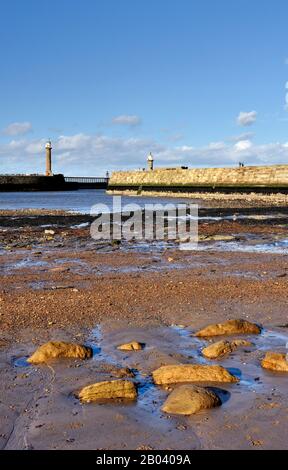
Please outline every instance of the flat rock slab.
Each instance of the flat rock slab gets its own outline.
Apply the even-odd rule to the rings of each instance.
[[[93,353],[92,349],[83,345],[71,343],[56,341],[52,341],[44,344],[39,347],[27,360],[27,362],[35,364],[45,363],[55,359],[70,358],[83,359],[87,359],[92,357]]]
[[[201,236],[201,234],[198,238],[199,241],[205,241],[203,242],[210,241],[230,241],[235,240],[235,237],[231,235],[226,235],[222,234],[224,235],[215,235],[207,236],[205,235]]]
[[[229,320],[223,323],[212,324],[201,330],[195,333],[195,336],[202,337],[206,337],[223,335],[244,334],[261,334],[261,328],[257,325],[248,321],[241,319],[236,319],[234,320]]]
[[[221,357],[230,353],[242,346],[251,346],[252,344],[251,342],[244,340],[240,340],[228,341],[222,340],[224,341],[219,341],[208,346],[202,350],[202,354],[207,358],[211,359],[215,359]]]
[[[126,380],[115,380],[113,381],[109,381],[99,382],[85,387],[79,392],[78,397],[81,401],[87,403],[99,400],[110,399],[124,399],[135,400],[137,397],[137,390],[134,383],[130,381]]]
[[[191,364],[184,365],[171,365],[163,366],[156,370],[152,373],[154,382],[159,385],[189,382],[220,382],[233,383],[238,382],[238,379],[221,366],[217,365],[189,365]]]
[[[278,353],[270,351],[268,352],[267,352],[264,358],[261,363],[262,367],[270,370],[284,372],[288,372],[288,361],[287,359],[288,355],[284,353]]]
[[[57,266],[58,267],[51,268],[50,267],[49,272],[62,273],[64,273],[70,271],[70,268],[69,267]]]
[[[138,351],[143,349],[145,344],[134,341],[129,343],[123,344],[118,346],[117,349],[123,351]]]
[[[220,398],[213,392],[205,388],[189,384],[180,386],[173,390],[162,407],[162,411],[170,414],[185,415],[189,415],[194,414],[202,410],[206,409],[210,409],[214,407],[222,405]]]

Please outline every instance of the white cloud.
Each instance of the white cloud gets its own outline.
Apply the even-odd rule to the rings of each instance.
[[[191,146],[184,145],[180,147],[177,148],[182,152],[188,152],[193,150],[193,147]]]
[[[225,148],[226,146],[225,142],[219,141],[221,142],[211,142],[209,145],[209,149],[214,150],[221,150]]]
[[[248,133],[243,133],[239,135],[230,137],[228,140],[228,141],[233,142],[239,142],[245,140],[250,140],[254,138],[255,134],[251,132],[246,132]]]
[[[23,149],[24,150],[29,154],[41,154],[41,153],[45,147],[46,141],[47,140],[42,139],[41,140],[35,141],[33,141],[27,144],[26,145]]]
[[[257,112],[256,111],[252,111],[250,112],[240,112],[238,116],[237,121],[238,125],[243,126],[249,126],[256,122],[257,114]]]
[[[264,164],[287,163],[288,157],[288,142],[281,143],[277,142],[264,145],[254,145],[248,138],[235,143],[213,142],[205,146],[195,147],[187,144],[182,146],[164,145],[152,139],[144,138],[117,138],[106,135],[89,135],[80,133],[73,135],[62,135],[52,141],[53,153],[53,172],[79,176],[91,175],[96,176],[104,175],[107,169],[111,171],[121,169],[135,169],[145,167],[147,156],[151,150],[155,158],[155,166],[179,166],[184,165],[200,167],[205,166],[238,166],[239,158],[247,164]],[[45,171],[45,139],[33,140],[27,138],[19,140],[13,139],[10,143],[0,144],[0,159],[1,171],[6,173],[13,172],[33,173]]]
[[[288,57],[287,58],[286,57],[284,61],[285,65],[288,65]]]
[[[135,115],[120,115],[113,118],[112,121],[113,124],[122,125],[135,126],[140,124],[141,123],[141,119],[139,116]]]
[[[184,139],[184,135],[180,133],[176,133],[176,134],[169,135],[167,138],[168,141],[171,142],[178,142]]]
[[[55,144],[55,148],[58,150],[64,151],[69,150],[77,150],[79,151],[85,148],[90,143],[91,137],[81,133],[72,136],[68,136],[60,135],[56,143]]]
[[[26,144],[25,140],[13,140],[9,142],[8,147],[10,150],[14,150],[15,151],[19,150],[25,146]]]
[[[15,122],[10,124],[5,128],[2,130],[3,134],[10,136],[15,136],[24,135],[32,131],[32,125],[31,123],[27,121],[28,122]]]
[[[234,147],[237,152],[241,152],[250,149],[252,146],[252,142],[249,140],[244,140],[237,142],[234,146]]]

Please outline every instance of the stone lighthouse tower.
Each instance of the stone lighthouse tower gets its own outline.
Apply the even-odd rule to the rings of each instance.
[[[150,151],[150,154],[149,154],[147,159],[148,171],[153,171],[154,163],[154,159],[152,154]]]
[[[46,152],[46,176],[52,176],[52,147],[50,139],[46,144],[45,146]]]

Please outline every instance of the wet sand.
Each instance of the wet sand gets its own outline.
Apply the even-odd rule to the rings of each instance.
[[[94,241],[90,238],[89,227],[78,226],[86,221],[76,215],[46,214],[30,219],[24,214],[3,214],[0,218],[0,279],[0,374],[0,447],[8,449],[287,449],[288,400],[287,396],[288,376],[283,373],[267,372],[259,366],[266,349],[285,352],[288,339],[288,296],[287,291],[288,269],[286,245],[287,235],[287,208],[277,209],[270,218],[258,209],[241,215],[258,214],[258,218],[249,217],[224,220],[203,219],[198,230],[202,239],[198,251],[180,251],[174,243],[123,243],[119,245]],[[221,407],[188,417],[170,416],[160,411],[169,390],[152,384],[151,372],[162,364],[195,363],[220,363],[239,376],[239,384],[218,384],[217,388],[223,402]],[[247,337],[254,344],[217,361],[205,361],[200,350],[208,343],[191,336],[195,330],[210,323],[240,317],[261,324],[264,328],[260,337]],[[93,382],[119,377],[119,368],[130,367],[134,372],[139,394],[136,404],[122,402],[82,405],[73,394],[82,387]],[[62,360],[46,366],[28,366],[25,360],[42,342],[53,340],[74,340],[94,347],[93,359],[83,362],[76,360]],[[116,345],[133,340],[145,343],[146,347],[140,352],[121,352],[116,349]],[[56,232],[45,236],[43,224]],[[214,235],[223,235],[223,241],[208,239]],[[230,214],[214,211],[211,217]],[[225,241],[225,235],[234,236],[230,241]]]

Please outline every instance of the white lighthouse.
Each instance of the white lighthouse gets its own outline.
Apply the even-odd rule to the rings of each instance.
[[[154,159],[152,153],[150,152],[147,158],[147,161],[148,171],[153,171],[154,163]]]

